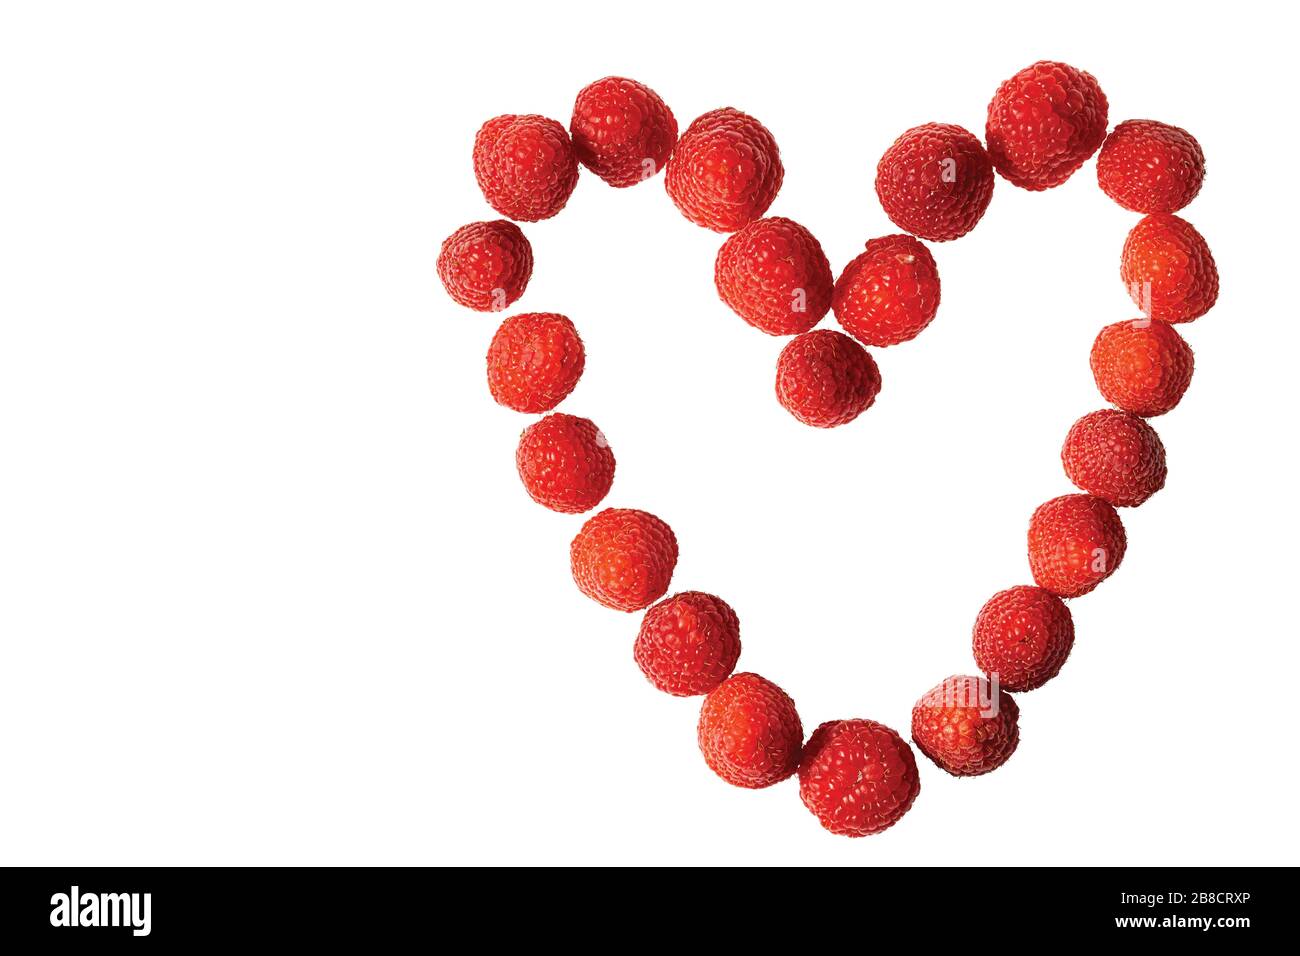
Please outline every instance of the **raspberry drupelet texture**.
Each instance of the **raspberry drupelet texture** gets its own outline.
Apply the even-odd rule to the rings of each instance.
[[[612,609],[630,612],[645,608],[666,594],[678,557],[678,545],[671,528],[655,515],[633,509],[605,509],[587,521],[572,542],[570,551],[572,572],[575,582],[584,594],[601,604]]]
[[[1124,244],[1121,262],[1121,278],[1131,297],[1145,316],[1173,323],[1189,322],[1205,314],[1217,300],[1219,283],[1217,268],[1206,241],[1192,225],[1179,217],[1168,214],[1153,214],[1145,217],[1134,226]]]
[[[1028,533],[1028,555],[1032,575],[1038,585],[1063,598],[1079,597],[1090,592],[1119,567],[1126,549],[1126,537],[1122,522],[1111,504],[1092,495],[1073,494],[1057,497],[1039,506],[1032,515]]]
[[[1073,647],[1075,632],[1071,614],[1064,602],[1051,592],[1037,586],[1018,586],[996,593],[981,609],[974,625],[972,642],[975,661],[982,672],[988,675],[996,674],[1002,688],[1008,691],[1028,691],[1038,688],[1058,674]]]
[[[485,198],[496,211],[512,220],[537,221],[552,217],[564,207],[577,183],[578,163],[569,135],[561,124],[544,116],[507,114],[490,119],[478,130],[473,147],[473,163],[476,179]]]
[[[608,184],[615,187],[629,187],[652,177],[664,167],[677,139],[677,123],[670,109],[652,89],[634,80],[612,76],[595,81],[581,90],[576,99],[570,125],[570,132],[578,160]]]
[[[1045,190],[1065,182],[1104,142],[1109,114],[1107,99],[1093,76],[1061,62],[1040,61],[1018,72],[999,87],[987,109],[986,143],[992,162],[998,173],[1015,185],[1032,190]]]
[[[669,160],[665,176],[665,185],[669,196],[686,218],[699,225],[718,232],[732,232],[763,215],[775,198],[783,181],[783,168],[775,138],[758,120],[734,108],[722,108],[704,114],[693,121],[680,138]]]
[[[862,718],[824,722],[813,733],[805,746],[799,768],[800,795],[803,802],[825,829],[837,835],[861,837],[879,833],[895,824],[909,810],[920,791],[919,773],[911,747],[893,729],[874,721]]]
[[[834,286],[832,305],[836,318],[843,329],[865,346],[889,346],[914,339],[933,319],[940,303],[940,281],[934,258],[922,242],[909,235],[897,234],[869,240],[865,251],[849,263]]]
[[[533,269],[533,255],[530,243],[517,225],[506,220],[471,223],[458,229],[442,243],[437,262],[437,272],[447,292],[458,304],[479,311],[501,311],[520,298],[524,293]]]
[[[1097,177],[1101,189],[1122,207],[1143,214],[1175,212],[1189,204],[1201,190],[1205,172],[1205,159],[1199,143],[1185,129],[1151,120],[1127,120],[1115,127],[1102,145],[1097,162]]]
[[[651,607],[645,614],[634,647],[634,658],[647,679],[660,690],[676,696],[689,696],[708,693],[729,676],[737,663],[741,648],[738,617],[733,609],[720,598],[703,592],[689,591],[677,594]]]
[[[499,404],[520,412],[537,413],[551,410],[572,392],[582,374],[585,364],[585,350],[574,325],[567,317],[554,313],[521,313],[504,320],[493,337],[487,355],[487,375],[490,392]]]
[[[779,356],[777,365],[776,392],[779,402],[800,422],[817,427],[834,427],[854,420],[873,403],[881,387],[880,373],[870,354],[850,337],[840,332],[823,329],[804,333],[788,343]]]
[[[802,741],[802,725],[793,700],[777,685],[754,673],[742,673],[730,676],[709,693],[702,706],[698,727],[698,743],[707,765],[725,781],[735,786],[753,789],[768,787],[793,775],[799,766]]]
[[[1112,324],[1102,329],[1092,347],[1090,362],[1095,381],[1104,398],[1121,409],[1143,417],[1152,417],[1165,414],[1178,404],[1189,385],[1194,368],[1194,358],[1191,348],[1173,326],[1159,320],[1137,319]]]
[[[786,218],[772,217],[751,222],[729,237],[720,248],[715,261],[715,284],[719,295],[727,305],[749,324],[771,335],[792,335],[810,330],[822,319],[830,307],[833,287],[831,268],[820,244],[808,229]]]
[[[1083,416],[1071,428],[1062,447],[1061,457],[1066,474],[1077,487],[1116,506],[1138,506],[1164,486],[1167,473],[1165,450],[1156,430],[1139,416],[1117,409],[1103,409]]]
[[[911,727],[913,740],[921,751],[942,769],[955,776],[975,776],[991,772],[1004,764],[1014,752],[1019,742],[1017,703],[1005,690],[998,689],[996,695],[990,681],[982,677],[952,676],[927,692],[913,707]]]
[[[974,135],[958,125],[931,123],[909,129],[888,148],[878,163],[875,182],[876,193],[886,214],[901,229],[932,242],[957,239],[972,230],[985,213],[991,199],[995,182],[990,157]]]
[[[523,431],[517,448],[516,461],[518,472],[526,490],[533,500],[552,510],[564,513],[580,513],[591,509],[602,501],[611,488],[615,471],[615,458],[604,435],[591,420],[556,412],[543,418]]]

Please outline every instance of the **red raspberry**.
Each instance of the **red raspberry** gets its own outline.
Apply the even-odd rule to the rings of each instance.
[[[1204,314],[1214,305],[1218,294],[1218,272],[1207,243],[1192,225],[1179,217],[1168,214],[1154,214],[1144,217],[1130,232],[1124,244],[1121,263],[1121,277],[1132,298],[1144,315],[1173,323],[1192,321]]]
[[[633,80],[619,77],[606,77],[583,88],[576,98],[570,128],[574,148],[580,162],[612,187],[632,186],[655,175],[665,164],[677,140],[677,122],[664,101],[653,90]]]
[[[799,767],[800,795],[804,804],[830,833],[852,837],[860,837],[879,833],[896,823],[911,807],[920,790],[919,774],[911,748],[893,729],[871,720],[849,719],[822,723],[807,741]]]
[[[953,240],[971,231],[984,214],[992,197],[994,177],[989,156],[977,138],[958,125],[930,123],[907,130],[886,150],[877,167],[875,189],[884,211],[898,227],[923,238],[935,241]]]
[[[607,509],[588,519],[571,544],[571,564],[574,580],[584,594],[606,607],[629,612],[646,608],[666,593],[678,558],[678,545],[671,528],[659,518],[646,512],[632,509]]]
[[[1070,611],[1061,599],[1043,588],[1031,586],[1018,586],[996,593],[979,611],[973,632],[973,648],[975,661],[983,673],[997,676],[1002,688],[1009,691],[1028,691],[1038,688],[1057,675],[1072,649],[1075,635]]]
[[[596,507],[612,487],[615,468],[615,458],[603,434],[591,420],[561,413],[546,416],[523,431],[517,450],[516,464],[526,490],[533,500],[552,510],[564,513],[580,513]]]
[[[437,272],[448,294],[460,305],[480,311],[501,311],[521,297],[531,276],[533,265],[533,256],[530,243],[517,225],[505,219],[489,222],[477,222],[461,227],[443,242],[437,261]]]
[[[675,696],[688,696],[708,693],[732,673],[740,653],[739,620],[733,609],[718,597],[698,591],[688,591],[673,596],[650,608],[643,619],[634,647],[634,657],[645,676],[659,689]]]
[[[702,707],[698,727],[698,743],[708,766],[724,780],[734,786],[755,789],[771,786],[791,776],[799,765],[802,741],[802,725],[793,700],[777,685],[756,674],[740,673],[726,679],[707,695]]]
[[[984,677],[952,676],[927,692],[913,707],[911,728],[913,740],[922,752],[944,770],[955,776],[974,776],[991,772],[1004,764],[1014,752],[1019,742],[1018,723],[1018,706],[1005,690],[995,689]]]
[[[864,345],[883,347],[911,340],[927,327],[936,314],[940,299],[940,281],[935,261],[925,245],[910,235],[899,234],[869,240],[865,251],[848,264],[834,287],[832,305],[836,318],[844,329]]]
[[[520,412],[537,413],[551,410],[573,391],[584,369],[585,353],[582,342],[572,322],[565,316],[554,313],[521,313],[504,320],[492,339],[487,355],[488,384],[493,398],[500,404]]]
[[[1156,431],[1144,420],[1128,412],[1115,409],[1104,409],[1083,416],[1071,427],[1060,455],[1067,475],[1077,487],[1116,506],[1138,506],[1164,486],[1167,472],[1164,447]]]
[[[681,136],[667,165],[665,183],[669,196],[683,214],[694,223],[718,232],[732,232],[763,215],[775,198],[783,181],[783,169],[777,145],[771,133],[755,118],[732,108],[723,108],[706,113],[696,119]]]
[[[1143,417],[1161,416],[1176,406],[1189,385],[1194,367],[1193,353],[1189,345],[1171,325],[1157,320],[1137,319],[1112,324],[1102,329],[1092,347],[1090,361],[1096,384],[1105,399],[1118,407]]]
[[[535,221],[551,218],[565,206],[577,182],[578,174],[577,159],[567,132],[559,122],[537,115],[502,115],[487,121],[476,135],[473,152],[473,164],[476,178],[486,200],[499,213],[514,220]]]
[[[1093,76],[1064,63],[1040,61],[1020,71],[1001,85],[987,108],[986,143],[994,166],[1004,178],[1016,185],[1033,191],[1055,187],[1066,181],[1101,145],[1107,133],[1108,101]]]
[[[753,221],[725,240],[715,260],[715,285],[722,300],[749,324],[771,335],[789,335],[805,332],[814,327],[829,310],[834,281],[829,264],[817,239],[804,227],[786,218],[774,217]]]
[[[875,362],[867,351],[847,335],[831,330],[822,329],[804,333],[787,344],[778,358],[776,388],[778,400],[798,421],[817,427],[833,427],[851,422],[872,404],[881,387],[881,377]]]
[[[1102,145],[1097,162],[1098,183],[1104,192],[1124,208],[1142,214],[1175,212],[1192,202],[1200,190],[1205,172],[1205,159],[1199,143],[1185,129],[1150,120],[1127,120],[1115,127]]]
[[[1032,515],[1028,535],[1028,550],[1031,572],[1037,584],[1063,598],[1079,597],[1090,592],[1120,566],[1126,547],[1126,536],[1121,520],[1111,504],[1088,494],[1071,494],[1055,498],[1039,506]]]

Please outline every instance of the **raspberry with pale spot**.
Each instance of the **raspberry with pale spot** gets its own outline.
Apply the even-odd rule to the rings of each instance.
[[[934,258],[924,244],[910,235],[899,234],[872,239],[866,245],[866,250],[848,264],[833,288],[832,307],[836,317],[843,329],[864,345],[884,347],[911,340],[927,327],[936,315],[940,299],[940,281]]]
[[[533,268],[533,253],[529,241],[518,226],[506,220],[471,223],[458,229],[442,243],[435,268],[447,293],[459,304],[478,311],[501,311],[520,298],[527,287]]]
[[[989,156],[977,138],[964,128],[950,124],[929,123],[907,130],[884,153],[877,166],[875,189],[885,214],[901,229],[930,241],[948,241],[961,237],[972,230],[985,213],[992,197],[995,180]]]
[[[1131,297],[1145,316],[1173,323],[1189,322],[1205,314],[1216,303],[1219,287],[1217,267],[1206,241],[1190,223],[1172,214],[1153,214],[1145,217],[1134,226],[1124,243],[1121,262],[1121,278]]]
[[[570,124],[570,134],[579,161],[608,184],[619,188],[631,186],[650,178],[664,167],[677,139],[677,123],[670,109],[656,92],[637,81],[612,75],[583,87],[576,99]]]

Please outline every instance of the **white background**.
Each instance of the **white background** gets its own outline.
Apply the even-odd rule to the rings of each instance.
[[[8,4],[0,22],[2,336],[0,374],[0,862],[34,864],[309,863],[1296,863],[1295,155],[1289,34],[1257,8],[922,5],[524,5],[494,4]],[[793,780],[760,793],[732,789],[707,771],[693,740],[698,702],[658,694],[630,659],[639,616],[608,611],[580,595],[570,580],[566,546],[583,519],[547,512],[525,497],[512,462],[523,417],[489,400],[482,357],[499,317],[455,307],[432,272],[437,244],[462,223],[495,217],[474,186],[469,149],[479,123],[500,112],[541,112],[567,123],[577,89],[612,72],[651,84],[685,125],[702,111],[731,104],[762,119],[782,147],[786,182],[772,210],[811,227],[838,272],[868,238],[894,231],[871,191],[876,159],[903,129],[928,121],[960,122],[982,136],[985,107],[999,81],[1038,58],[1060,58],[1095,73],[1110,99],[1112,123],[1140,116],[1184,125],[1202,142],[1210,168],[1203,193],[1184,213],[1210,240],[1223,279],[1219,305],[1184,331],[1196,352],[1196,375],[1182,405],[1154,422],[1169,450],[1169,485],[1141,509],[1122,511],[1131,545],[1118,573],[1073,607],[1078,643],[1061,677],[1021,699],[1022,747],[989,777],[958,781],[923,761],[921,797],[898,827],[865,841],[828,836],[803,807]],[[828,718],[872,717],[906,732],[912,701],[946,675],[972,671],[968,637],[977,610],[994,591],[1028,581],[1024,528],[1037,503],[1070,490],[1057,451],[1072,421],[1099,406],[1087,353],[1100,326],[1134,316],[1118,276],[1118,251],[1135,219],[1100,193],[1091,162],[1063,187],[1035,195],[998,180],[989,213],[969,237],[934,247],[944,286],[939,318],[917,341],[875,352],[885,382],[878,403],[853,425],[826,432],[798,425],[772,396],[777,341],[749,328],[715,298],[711,262],[722,237],[687,223],[655,181],[617,192],[587,173],[559,217],[529,226],[537,270],[517,310],[565,311],[588,344],[587,373],[562,410],[595,418],[619,463],[608,505],[647,508],[671,522],[682,544],[673,588],[716,591],[740,612],[744,668],[776,680],[796,699],[807,731]]]

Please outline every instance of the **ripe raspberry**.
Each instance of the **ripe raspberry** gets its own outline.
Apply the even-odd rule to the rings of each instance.
[[[771,335],[790,335],[808,331],[816,325],[829,309],[834,282],[829,263],[817,239],[804,227],[786,218],[774,217],[753,221],[727,239],[720,248],[715,261],[715,285],[722,300],[749,324]]]
[[[793,700],[777,685],[756,674],[740,673],[726,679],[707,695],[702,707],[698,727],[698,743],[708,766],[724,780],[735,786],[754,789],[770,786],[791,776],[799,765],[802,740],[802,725]]]
[[[1173,213],[1189,204],[1200,191],[1205,171],[1205,159],[1199,143],[1185,129],[1150,120],[1127,120],[1115,127],[1102,145],[1097,162],[1098,182],[1103,191],[1125,209],[1140,213]]]
[[[659,689],[675,696],[691,696],[710,692],[732,673],[740,653],[739,620],[733,609],[718,597],[698,591],[688,591],[673,596],[650,608],[643,619],[634,647],[634,657],[645,676]]]
[[[912,340],[934,319],[940,300],[940,281],[935,261],[925,245],[909,235],[898,234],[869,240],[865,251],[848,264],[834,287],[832,305],[836,318],[845,330],[864,345],[883,347]]]
[[[646,608],[666,593],[678,556],[677,541],[670,527],[654,515],[634,509],[605,509],[589,519],[571,543],[571,564],[574,580],[584,594],[606,607],[629,612]]]
[[[473,165],[476,178],[486,200],[499,213],[514,220],[535,221],[551,218],[565,206],[577,182],[578,163],[568,134],[559,122],[538,115],[502,115],[487,121],[477,133],[473,150]]]
[[[505,219],[489,222],[477,222],[461,227],[443,242],[437,261],[437,272],[448,294],[460,305],[480,311],[501,311],[521,297],[531,276],[533,265],[533,256],[530,243],[517,225]]]
[[[1028,691],[1038,688],[1057,675],[1071,651],[1075,638],[1072,616],[1062,600],[1042,587],[1018,586],[996,593],[979,612],[973,631],[973,650],[976,663],[985,674],[997,675],[1002,688],[1008,691]]]
[[[608,494],[614,477],[615,458],[603,434],[591,420],[555,412],[523,430],[517,450],[516,464],[526,490],[533,500],[552,510],[564,513],[580,513],[595,507]]]
[[[906,131],[885,152],[878,164],[875,182],[876,193],[886,214],[901,229],[931,241],[945,241],[959,238],[972,230],[984,214],[992,197],[994,177],[989,156],[977,138],[959,125],[929,123]]]
[[[1113,506],[1101,499],[1087,494],[1071,494],[1055,498],[1039,506],[1032,515],[1028,535],[1028,552],[1031,571],[1037,584],[1063,598],[1079,597],[1090,592],[1120,566],[1126,547],[1126,535],[1121,521]]]
[[[699,225],[718,232],[732,232],[763,215],[775,198],[783,181],[783,169],[777,145],[771,133],[755,118],[732,108],[723,108],[706,113],[696,119],[681,136],[666,167],[665,184],[669,196],[686,218]]]
[[[1144,217],[1130,232],[1124,244],[1121,263],[1121,277],[1132,298],[1144,315],[1173,323],[1192,321],[1204,314],[1214,305],[1218,294],[1218,272],[1207,243],[1192,225],[1179,217],[1168,214],[1154,214]]]
[[[913,707],[911,728],[913,740],[921,751],[941,768],[954,776],[974,776],[991,772],[1004,764],[1014,752],[1019,742],[1017,703],[1005,690],[998,689],[995,699],[993,686],[984,677],[952,676],[927,692]]]
[[[631,186],[655,175],[665,164],[677,140],[677,123],[672,113],[662,99],[651,89],[633,80],[619,77],[607,77],[587,85],[577,96],[570,125],[570,132],[578,160],[608,184],[615,187]]]
[[[823,329],[804,333],[788,343],[779,356],[777,365],[776,394],[781,404],[799,421],[817,427],[833,427],[851,422],[872,404],[881,387],[881,378],[876,364],[869,353],[848,336],[836,331]]]
[[[871,720],[849,719],[822,723],[807,741],[799,767],[800,795],[804,804],[830,833],[852,837],[860,837],[879,833],[896,823],[911,807],[920,790],[919,774],[911,748],[893,729]]]
[[[1144,420],[1128,412],[1115,409],[1104,409],[1083,416],[1070,429],[1061,452],[1063,465],[1069,479],[1079,488],[1116,506],[1138,506],[1164,486],[1167,472],[1164,447],[1156,431]]]
[[[520,412],[537,413],[551,410],[573,391],[584,369],[585,353],[582,342],[572,322],[565,316],[554,313],[521,313],[504,320],[492,339],[487,355],[488,384],[493,398],[500,404]]]
[[[1120,408],[1143,417],[1152,417],[1164,414],[1176,406],[1189,385],[1194,367],[1193,351],[1176,329],[1161,320],[1137,319],[1112,324],[1102,329],[1092,347],[1090,361],[1096,384],[1105,399]]]
[[[1015,185],[1035,191],[1055,187],[1066,181],[1101,145],[1107,133],[1108,101],[1093,76],[1064,63],[1040,61],[1019,72],[1000,85],[987,110],[986,143],[994,166],[1002,176]]]

